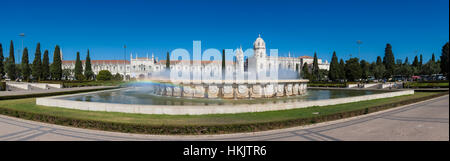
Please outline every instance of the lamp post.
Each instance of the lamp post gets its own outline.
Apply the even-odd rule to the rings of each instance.
[[[18,63],[22,62],[21,61],[20,58],[21,60],[21,56],[20,52],[23,51],[23,40],[25,36],[25,34],[24,33],[20,33],[19,36],[21,37],[22,47],[21,45],[21,50],[19,50],[18,55]]]
[[[127,48],[125,44],[124,47],[124,79],[126,80],[127,79],[126,76],[126,69],[127,71],[126,64],[126,48]]]
[[[361,40],[357,40],[357,42],[356,42],[358,46],[358,58],[360,58],[360,46],[363,42]]]

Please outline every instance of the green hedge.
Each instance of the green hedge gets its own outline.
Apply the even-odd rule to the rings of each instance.
[[[366,114],[378,111],[421,101],[440,96],[448,94],[448,91],[415,99],[411,99],[388,104],[350,111],[308,118],[293,119],[289,120],[260,123],[237,124],[223,125],[206,125],[202,126],[188,125],[183,126],[147,125],[131,123],[121,123],[90,120],[76,119],[60,116],[55,116],[44,114],[38,114],[30,112],[26,112],[12,109],[0,108],[0,114],[26,119],[35,121],[39,121],[53,124],[83,128],[122,132],[153,134],[214,134],[225,133],[246,132],[250,132],[268,130],[290,127],[335,120],[345,118]]]
[[[0,82],[0,91],[5,91],[6,89],[6,82]]]
[[[403,84],[404,88],[449,88],[449,82],[433,82],[435,83],[429,82],[407,82]]]

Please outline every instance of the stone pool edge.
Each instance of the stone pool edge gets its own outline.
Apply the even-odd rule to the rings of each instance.
[[[193,115],[216,114],[230,114],[237,113],[256,112],[273,111],[284,110],[317,106],[325,106],[332,105],[355,102],[392,97],[414,94],[414,90],[401,90],[403,91],[398,91],[383,93],[341,98],[337,98],[325,100],[318,100],[298,102],[279,103],[269,104],[226,105],[197,106],[189,105],[150,105],[128,104],[103,103],[101,102],[88,102],[68,100],[61,99],[59,98],[81,95],[79,94],[36,98],[36,104],[38,105],[58,107],[81,110],[93,111],[114,112],[132,113],[141,114],[154,114],[177,115]]]
[[[298,102],[263,104],[237,105],[213,105],[209,106],[177,105],[151,105],[129,104],[102,103],[100,102],[88,102],[68,100],[60,99],[60,98],[80,95],[80,94],[57,96],[38,98],[36,98],[36,104],[38,105],[58,107],[81,110],[93,111],[114,112],[145,114],[154,114],[177,115],[193,115],[216,114],[231,114],[236,113],[259,112],[284,110],[302,108],[317,106],[324,106],[356,102],[370,100],[414,94],[414,90],[403,90],[401,91],[397,91],[384,93],[359,96],[322,100],[318,100]],[[96,92],[88,92],[92,94]]]

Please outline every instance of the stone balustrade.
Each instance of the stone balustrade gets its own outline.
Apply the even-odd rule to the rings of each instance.
[[[302,95],[306,93],[308,80],[264,80],[242,81],[224,81],[220,80],[196,81],[177,81],[159,80],[160,84],[155,85],[154,94],[158,95],[167,96],[199,98],[213,98],[236,99],[261,98],[281,97],[288,96]]]

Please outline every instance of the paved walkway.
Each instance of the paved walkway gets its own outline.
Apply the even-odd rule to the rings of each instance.
[[[150,135],[132,134],[100,131],[67,127],[25,120],[0,115],[0,140],[92,140],[96,141],[107,140],[234,140],[287,140],[292,141],[303,140],[307,141],[326,140],[428,140],[438,140],[449,141],[449,96],[447,95],[438,98],[396,108],[356,117],[306,126],[284,129],[252,133],[229,134],[223,135],[179,136],[169,135]]]

